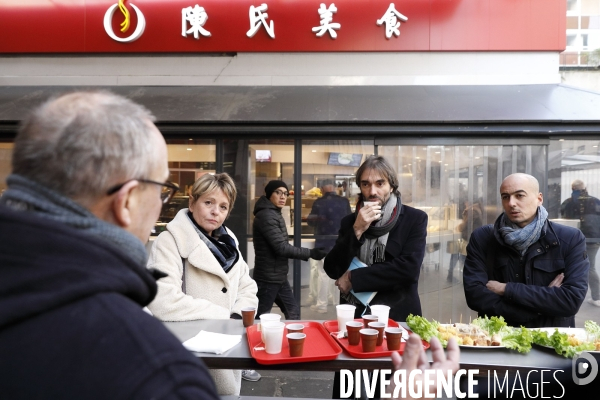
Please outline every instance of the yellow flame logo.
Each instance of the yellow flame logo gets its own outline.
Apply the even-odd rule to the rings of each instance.
[[[124,3],[125,3],[125,0],[119,0],[119,4],[118,6],[122,14],[124,15],[125,19],[120,25],[121,27],[121,32],[125,32],[129,29],[130,25],[130,14]]]

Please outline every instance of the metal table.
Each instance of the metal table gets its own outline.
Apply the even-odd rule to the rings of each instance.
[[[356,359],[343,352],[334,360],[313,362],[271,365],[264,365],[257,363],[251,355],[248,346],[247,338],[241,320],[229,320],[201,320],[181,322],[165,322],[165,326],[182,342],[196,335],[201,330],[220,333],[243,335],[241,343],[224,354],[220,355],[205,353],[193,353],[204,361],[208,368],[219,369],[249,369],[272,370],[321,371],[338,371],[342,369],[391,369],[391,359],[387,357],[364,359]],[[568,370],[571,366],[571,360],[556,354],[553,349],[546,349],[534,346],[528,354],[521,354],[515,351],[501,348],[495,349],[479,349],[461,348],[460,359],[461,368],[472,370],[477,369],[480,375],[487,375],[489,371],[503,374],[507,371],[514,374],[517,370],[521,373],[533,370]],[[431,352],[427,351],[429,360],[431,360]]]

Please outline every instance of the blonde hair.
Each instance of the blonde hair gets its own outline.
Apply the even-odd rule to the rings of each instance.
[[[210,193],[217,189],[221,189],[229,201],[230,205],[227,217],[228,217],[233,209],[237,194],[237,190],[233,179],[226,173],[213,174],[215,175],[206,174],[197,179],[190,191],[190,195],[193,199],[192,204],[196,202],[200,197],[206,193]]]

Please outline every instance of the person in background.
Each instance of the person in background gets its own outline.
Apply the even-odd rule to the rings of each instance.
[[[272,180],[265,186],[265,194],[258,199],[254,207],[253,240],[255,252],[255,264],[253,277],[258,287],[258,306],[257,317],[270,312],[274,303],[278,305],[287,320],[300,320],[300,308],[295,299],[287,277],[289,268],[288,263],[289,258],[307,260],[311,258],[321,261],[327,253],[322,249],[316,248],[311,249],[289,245],[287,229],[281,211],[289,194],[288,188],[285,182],[278,180]]]
[[[453,275],[455,268],[459,260],[464,263],[466,255],[466,249],[469,238],[474,229],[482,226],[482,213],[480,203],[475,203],[470,206],[466,200],[466,206],[462,214],[462,222],[456,227],[456,231],[460,232],[461,236],[459,240],[455,242],[449,242],[449,243],[457,244],[451,253],[449,268],[447,279],[448,283],[456,283],[460,282]]]
[[[168,275],[158,282],[158,293],[154,300],[148,307],[154,316],[164,321],[182,321],[204,319],[242,319],[242,308],[258,306],[256,282],[249,276],[249,268],[239,251],[237,239],[231,230],[224,226],[224,222],[230,214],[237,195],[236,185],[227,173],[205,174],[194,183],[189,196],[189,208],[181,209],[172,221],[167,224],[166,230],[159,235],[152,246],[147,266],[164,272]],[[260,375],[254,370],[241,371],[235,370],[210,370],[220,395],[240,395],[241,379],[256,381],[260,379]]]
[[[334,183],[331,179],[324,179],[321,184],[322,197],[318,199],[314,202],[310,213],[307,218],[308,225],[315,227],[315,247],[324,249],[328,253],[335,243],[342,218],[351,213],[350,203],[346,198],[336,195]],[[311,310],[326,314],[327,310],[328,298],[333,296],[333,304],[337,304],[336,298],[340,295],[333,294],[334,285],[334,281],[329,278],[324,270],[322,260],[311,260],[311,293],[315,294],[310,302],[314,301],[317,303],[311,306]]]
[[[544,327],[574,327],[576,314],[586,296],[589,264],[585,248],[585,237],[578,229],[553,223],[547,219],[548,214],[542,205],[543,197],[536,178],[528,174],[516,173],[505,178],[499,188],[504,210],[493,225],[482,226],[474,231],[470,238],[463,273],[464,290],[468,306],[482,316],[503,316],[509,325],[531,328]]]
[[[172,198],[178,187],[168,181],[167,146],[147,110],[127,99],[108,92],[74,92],[48,101],[33,111],[22,123],[15,141],[11,174],[7,179],[8,188],[0,200],[0,263],[2,274],[0,281],[0,398],[12,399],[219,399],[214,384],[203,362],[184,348],[162,323],[142,310],[156,296],[156,280],[165,275],[159,271],[146,269],[146,242],[164,204]]]
[[[591,293],[591,297],[589,303],[600,308],[600,280],[598,271],[596,269],[596,258],[600,244],[600,199],[589,195],[583,181],[577,179],[572,182],[572,196],[566,200],[561,205],[561,214],[563,218],[570,219],[578,219],[580,222],[580,229],[586,238],[586,250],[589,260],[590,265],[588,282]]]

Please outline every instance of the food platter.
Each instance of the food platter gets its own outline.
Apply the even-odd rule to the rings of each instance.
[[[548,327],[544,328],[533,328],[529,330],[536,331],[547,332],[548,336],[551,336],[557,329],[561,333],[567,334],[568,336],[572,336],[579,340],[583,342],[588,342],[588,335],[585,329],[581,328],[576,328],[554,327]],[[535,343],[536,345],[547,348],[554,349],[552,346]],[[587,352],[592,353],[596,353],[600,354],[600,350],[586,350]]]
[[[477,345],[463,344],[459,344],[459,347],[464,348],[481,350],[490,349],[501,349],[506,348],[503,344],[497,345]],[[443,329],[456,328],[454,324],[438,324]],[[477,328],[476,325],[460,324],[465,327],[470,327]],[[468,336],[468,334],[458,333],[458,337]],[[484,333],[486,331],[481,331]],[[475,333],[475,328],[474,331]]]

